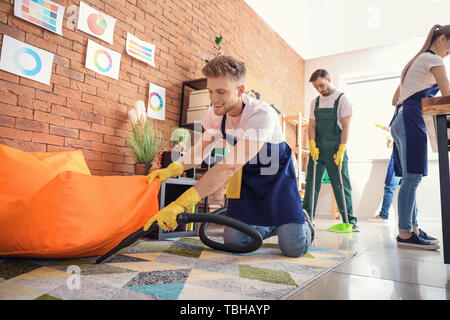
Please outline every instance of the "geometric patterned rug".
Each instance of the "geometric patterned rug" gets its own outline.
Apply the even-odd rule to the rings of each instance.
[[[264,243],[259,250],[246,254],[231,254],[213,250],[203,244],[198,238],[189,237],[176,240],[141,240],[129,247],[122,250],[101,264],[95,264],[96,257],[82,258],[74,260],[24,259],[0,259],[0,300],[51,300],[55,299],[70,300],[272,300],[285,299],[316,279],[322,276],[356,254],[355,252],[310,247],[307,254],[299,258],[290,258],[282,255],[277,244]]]

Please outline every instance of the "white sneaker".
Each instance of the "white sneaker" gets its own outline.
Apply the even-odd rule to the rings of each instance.
[[[368,219],[368,221],[373,222],[383,223],[387,223],[388,221],[388,220],[383,218],[379,215],[378,215],[373,218]]]

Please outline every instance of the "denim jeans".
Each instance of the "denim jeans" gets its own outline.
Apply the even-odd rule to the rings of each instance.
[[[395,191],[401,180],[401,177],[395,176],[394,174],[391,179],[390,183],[385,185],[384,189],[384,193],[382,205],[380,213],[380,217],[387,220],[389,217],[389,210],[393,201],[393,198]]]
[[[273,236],[278,235],[278,243],[283,254],[289,257],[298,257],[302,256],[306,253],[311,242],[311,230],[308,224],[305,222],[304,224],[296,223],[290,223],[281,225],[277,227],[275,226],[257,226],[253,225],[251,226],[260,233],[263,239],[266,239]],[[251,241],[250,237],[232,228],[226,227],[224,229],[224,243],[227,244],[242,245]]]
[[[391,133],[397,148],[399,155],[403,173],[401,186],[398,195],[398,227],[400,233],[408,233],[412,232],[414,226],[418,227],[417,219],[416,190],[422,179],[423,174],[409,173],[407,171],[406,140],[405,125],[404,126],[403,112],[399,112],[392,124],[391,129]]]
[[[380,213],[380,217],[387,220],[389,217],[389,210],[393,201],[393,197],[395,193],[395,191],[399,184],[402,178],[394,175],[391,179],[390,183],[385,185],[384,189],[384,193],[382,205]],[[413,218],[413,226],[418,226],[417,221],[417,219],[418,209],[416,204],[415,206]]]

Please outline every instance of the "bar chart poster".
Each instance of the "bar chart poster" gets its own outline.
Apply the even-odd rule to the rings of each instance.
[[[50,83],[54,54],[27,44],[23,42],[10,37],[6,35],[3,35],[3,40],[0,61],[0,69],[23,77],[49,85]]]
[[[115,27],[116,19],[110,16],[96,10],[92,8],[86,4],[80,1],[79,13],[77,27],[80,30],[98,38],[111,44],[113,44],[114,29]]]
[[[155,51],[155,45],[149,43],[141,40],[128,32],[127,33],[126,52],[131,56],[143,62],[155,67],[154,59]]]
[[[117,80],[119,76],[120,64],[121,58],[121,54],[117,52],[110,49],[104,47],[89,39],[88,38],[88,43],[86,56],[86,60],[85,67],[93,71],[104,75]]]
[[[65,7],[51,1],[47,0],[16,0],[14,3],[14,15],[27,21],[51,31],[60,35],[62,35],[62,24],[64,15]]]

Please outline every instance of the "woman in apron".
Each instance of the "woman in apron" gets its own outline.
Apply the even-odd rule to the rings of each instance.
[[[244,86],[246,69],[245,64],[231,57],[218,55],[201,70],[207,78],[207,84],[212,105],[202,122],[205,131],[202,135],[202,143],[195,145],[181,158],[164,169],[153,171],[148,178],[149,183],[157,177],[162,181],[171,177],[175,177],[195,166],[192,156],[201,151],[202,156],[211,144],[206,137],[212,132],[216,131],[232,146],[223,163],[219,163],[206,172],[194,187],[190,188],[176,200],[161,210],[149,221],[144,229],[149,227],[155,220],[162,229],[175,228],[177,215],[192,208],[199,200],[220,189],[227,180],[226,194],[228,199],[228,210],[227,215],[251,225],[262,234],[263,239],[277,235],[281,251],[288,257],[298,257],[305,254],[312,240],[313,232],[312,226],[304,216],[296,180],[291,150],[284,140],[278,116],[270,105],[252,98],[244,93]],[[244,244],[250,241],[248,237],[234,229],[224,228],[224,242],[230,244]],[[234,160],[245,155],[244,161]],[[197,145],[202,145],[201,150],[195,150]]]
[[[416,190],[421,181],[422,177],[427,175],[427,134],[422,112],[421,99],[435,96],[440,89],[443,96],[450,95],[450,87],[443,59],[450,53],[450,25],[443,26],[435,25],[430,31],[422,49],[406,66],[402,72],[401,82],[393,98],[393,105],[397,106],[391,125],[391,133],[394,140],[394,165],[395,175],[403,177],[398,196],[398,220],[399,234],[397,238],[397,246],[414,247],[430,250],[435,250],[439,248],[435,238],[428,236],[423,230],[418,227],[416,204]]]

